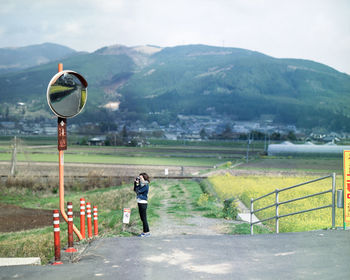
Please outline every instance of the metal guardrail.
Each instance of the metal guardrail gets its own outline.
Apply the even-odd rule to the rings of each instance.
[[[250,214],[250,225],[251,235],[253,235],[253,225],[274,219],[276,220],[276,233],[279,233],[279,219],[285,217],[304,213],[331,207],[332,209],[332,228],[335,228],[335,173],[309,181],[299,184],[281,189],[276,189],[276,190],[254,199],[251,199]],[[295,212],[282,215],[279,215],[279,206],[285,204],[312,197],[319,195],[325,194],[327,193],[332,193],[332,202],[330,205],[326,205],[319,207]],[[279,193],[308,184],[323,180],[328,178],[332,178],[332,188],[328,190],[316,193],[282,202],[279,202]],[[272,207],[275,207],[275,216],[270,217],[265,219],[253,222],[253,214],[254,214]],[[254,202],[269,196],[275,194],[275,203],[256,210],[254,210]]]

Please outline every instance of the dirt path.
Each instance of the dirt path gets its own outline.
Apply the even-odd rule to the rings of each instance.
[[[161,201],[161,205],[158,213],[160,217],[155,224],[151,225],[151,232],[153,236],[193,235],[221,235],[227,233],[229,223],[241,223],[236,221],[230,221],[222,219],[208,218],[202,216],[197,212],[193,210],[191,198],[185,186],[179,181],[166,183],[162,186],[163,198]],[[180,196],[174,196],[174,189],[172,192],[171,189],[176,187],[177,189],[176,193]]]

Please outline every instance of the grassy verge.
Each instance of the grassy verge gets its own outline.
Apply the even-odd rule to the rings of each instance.
[[[273,191],[277,188],[280,189],[302,183],[317,177],[303,176],[280,177],[274,176],[233,176],[226,174],[227,175],[214,176],[210,178],[210,182],[214,185],[216,191],[222,198],[231,197],[238,197],[249,207],[251,198],[256,198]],[[280,232],[293,232],[313,230],[330,228],[332,224],[331,217],[331,209],[328,208],[293,216],[286,217],[280,219]],[[331,204],[331,194],[327,193],[322,195],[286,204],[280,205],[279,210],[279,214],[281,215],[303,210],[319,207]],[[331,189],[331,178],[328,179],[280,193],[279,198],[279,202],[290,200],[315,193]],[[271,195],[254,203],[254,208],[258,209],[275,203],[275,196]],[[272,207],[257,213],[258,218],[262,219],[275,216],[275,208]],[[336,226],[342,226],[342,212],[337,208],[336,215]],[[266,223],[270,228],[274,229],[274,219]],[[341,177],[337,177],[338,185],[341,185]]]
[[[93,205],[97,205],[99,210],[99,236],[130,235],[135,234],[139,231],[136,219],[132,219],[127,232],[123,232],[122,222],[123,208],[130,207],[131,202],[134,198],[134,194],[129,186],[120,186],[103,189],[98,189],[86,192],[82,195],[81,193],[73,192],[67,192],[65,196],[65,201],[72,201],[76,212],[80,204],[80,198],[83,197]],[[48,263],[53,257],[54,252],[53,243],[53,234],[52,225],[44,228],[24,231],[13,233],[4,233],[0,234],[0,257],[20,257],[39,256],[44,264]],[[21,191],[16,195],[13,190],[12,193],[1,196],[1,201],[18,205],[18,206],[45,209],[58,209],[58,196],[53,194],[27,193],[23,195]],[[67,245],[67,228],[66,223],[61,222],[61,248]],[[77,217],[73,223],[80,229],[79,220]],[[131,212],[136,212],[134,208]]]
[[[218,197],[207,180],[203,180],[199,182],[186,180],[183,183],[189,193],[192,200],[191,204],[192,206],[192,210],[198,212],[203,216],[209,218],[215,218],[236,219],[237,210],[236,205],[233,201],[226,205],[224,201]]]
[[[244,223],[240,224],[234,224],[230,225],[230,229],[229,234],[250,234],[250,224],[248,223]],[[273,232],[266,227],[258,226],[259,225],[254,225],[253,228],[254,233],[257,234],[265,234]]]
[[[182,185],[180,181],[175,181],[176,183],[168,188],[171,194],[171,198],[172,200],[167,208],[167,213],[172,214],[178,218],[182,219],[191,216],[189,213],[190,209],[190,208],[187,201],[188,201],[188,197],[187,197]]]
[[[47,263],[53,258],[54,254],[53,238],[52,227],[45,227],[47,228],[24,231],[13,233],[8,233],[0,234],[0,257],[40,257],[43,264]],[[62,225],[60,237],[61,237],[61,244],[67,244],[67,240],[66,227]]]

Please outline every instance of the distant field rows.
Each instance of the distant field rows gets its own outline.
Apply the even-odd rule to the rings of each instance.
[[[130,164],[159,165],[182,166],[201,166],[212,167],[227,161],[236,161],[241,159],[245,156],[245,152],[239,144],[236,148],[220,147],[172,146],[167,146],[127,147],[109,147],[83,146],[73,145],[65,151],[65,162],[107,164]],[[57,161],[58,154],[56,145],[39,145],[41,146],[25,145],[22,143],[17,145],[17,161],[42,162],[53,162]],[[8,145],[0,145],[0,161],[11,161],[12,153],[13,148]]]
[[[169,157],[145,156],[141,157],[133,156],[121,156],[107,155],[85,154],[72,154],[66,153],[64,158],[65,162],[85,163],[108,164],[132,164],[155,165],[164,165],[187,166],[213,166],[222,162],[223,159],[214,158],[192,157]],[[58,156],[54,154],[17,154],[17,160],[20,161],[43,162],[58,162]],[[11,154],[6,154],[0,154],[0,160],[5,161],[11,161]]]

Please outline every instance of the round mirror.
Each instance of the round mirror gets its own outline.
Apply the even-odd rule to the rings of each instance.
[[[87,97],[87,83],[85,79],[79,74],[73,71],[67,70],[58,73],[52,78],[48,86],[47,91],[47,100],[50,107],[53,112],[58,116],[64,118],[69,118],[75,116],[81,112],[86,103]]]

